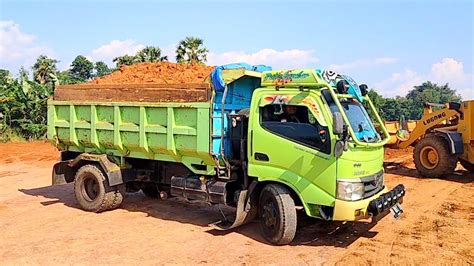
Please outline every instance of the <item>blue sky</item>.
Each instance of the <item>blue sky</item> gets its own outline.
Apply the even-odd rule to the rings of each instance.
[[[208,64],[222,64],[240,61],[256,64],[268,64],[276,68],[329,68],[346,73],[376,89],[386,96],[403,95],[414,86],[426,80],[449,84],[460,92],[464,98],[474,98],[473,64],[473,26],[474,22],[473,1],[340,1],[335,3],[327,1],[184,1],[177,3],[166,1],[15,1],[0,0],[0,67],[16,72],[21,64],[29,68],[39,54],[46,54],[60,60],[59,68],[66,69],[75,56],[81,54],[87,56],[92,60],[103,60],[110,64],[113,57],[127,53],[132,53],[145,45],[159,46],[172,57],[176,43],[186,36],[200,36],[210,50]]]

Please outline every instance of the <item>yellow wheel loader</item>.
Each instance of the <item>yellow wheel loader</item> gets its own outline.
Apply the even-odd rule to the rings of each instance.
[[[385,122],[385,124],[391,136],[390,140],[386,146],[392,148],[404,149],[410,146],[414,146],[414,161],[416,168],[422,176],[429,177],[442,177],[453,172],[458,162],[468,171],[474,172],[474,100],[469,100],[459,103],[435,104],[429,103],[425,103],[422,118],[416,121]]]

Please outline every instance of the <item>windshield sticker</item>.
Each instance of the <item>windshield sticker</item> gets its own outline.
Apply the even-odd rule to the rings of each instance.
[[[319,109],[318,104],[311,98],[306,98],[301,102],[310,109],[316,117],[319,123],[325,126],[326,126],[325,120],[323,118],[320,110]]]
[[[304,79],[310,77],[310,74],[306,72],[302,71],[297,72],[293,73],[291,69],[287,71],[276,72],[270,73],[265,73],[263,79],[266,80],[273,81],[275,84],[279,85],[283,85],[292,82],[293,80]]]
[[[264,102],[270,104],[286,104],[291,100],[292,96],[282,95],[267,95],[269,96],[265,96],[263,99]]]

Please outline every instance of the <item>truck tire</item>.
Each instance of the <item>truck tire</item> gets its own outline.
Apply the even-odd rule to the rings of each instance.
[[[259,207],[258,212],[261,231],[265,239],[271,243],[277,245],[282,245],[289,244],[294,239],[297,226],[297,215],[294,201],[289,192],[288,189],[281,185],[275,184],[268,184],[262,189],[259,200]]]
[[[471,163],[465,160],[461,159],[459,160],[460,164],[464,167],[463,168],[472,173],[474,173],[474,164]]]
[[[110,187],[102,171],[95,165],[89,164],[80,167],[75,176],[74,187],[74,191],[76,199],[83,210],[94,212],[100,212],[115,208],[117,208],[123,202],[123,195],[118,186]]]
[[[447,142],[442,137],[431,134],[424,137],[415,147],[414,154],[414,161],[416,168],[421,175],[425,177],[438,178],[453,173],[457,163],[457,159],[455,155],[451,154]]]
[[[124,198],[125,192],[126,194],[126,189],[125,185],[118,185],[115,191],[115,197],[111,205],[109,206],[108,210],[112,210],[118,208],[122,203]]]

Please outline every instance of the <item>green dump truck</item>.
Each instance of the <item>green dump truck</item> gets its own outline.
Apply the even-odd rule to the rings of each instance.
[[[53,185],[74,182],[74,193],[81,208],[87,211],[99,212],[116,208],[121,204],[126,191],[142,191],[146,196],[164,199],[174,197],[235,208],[235,217],[225,217],[213,226],[226,231],[258,217],[263,237],[273,244],[287,244],[293,240],[297,226],[297,209],[301,209],[309,216],[325,220],[348,221],[382,217],[391,210],[396,216],[402,213],[400,204],[406,191],[401,184],[389,190],[384,184],[383,147],[390,137],[368,96],[366,85],[359,86],[347,76],[311,69],[257,72],[244,68],[220,68],[204,84],[93,85],[59,86],[48,103],[48,139],[61,150],[61,159],[53,168]]]

